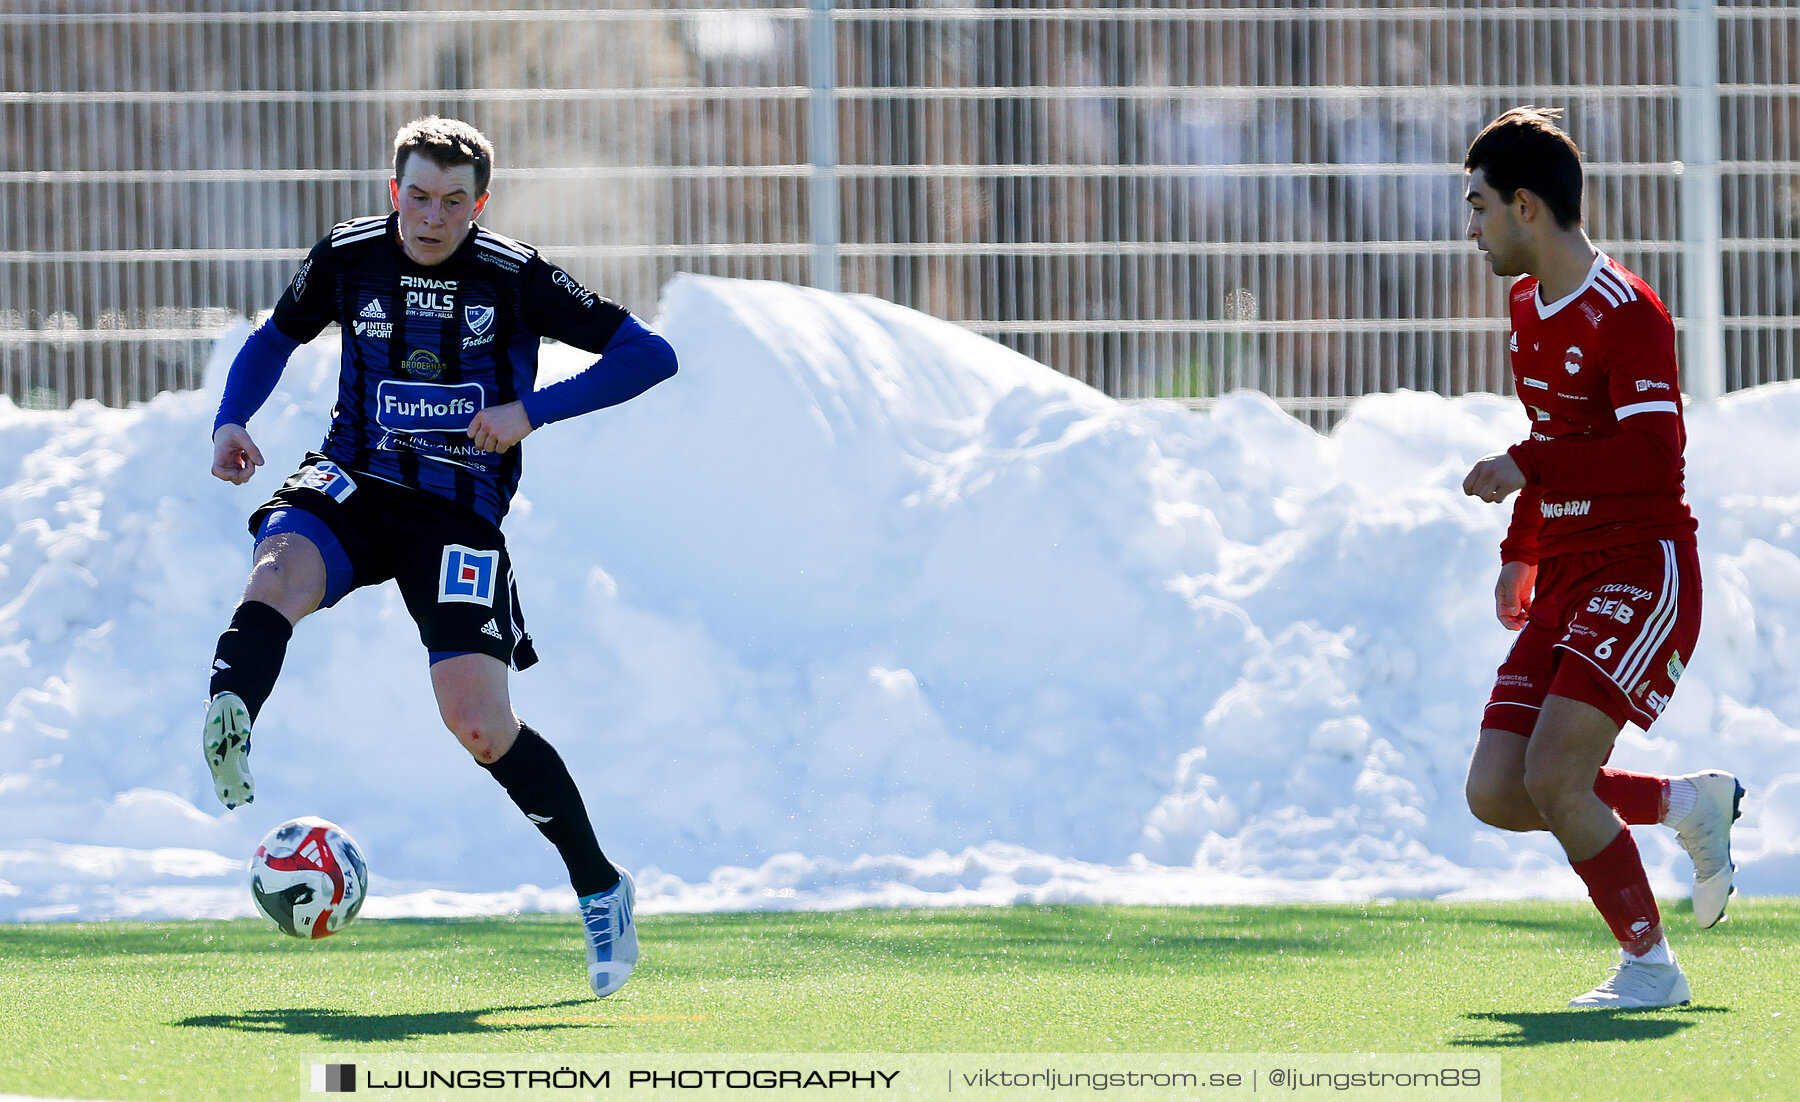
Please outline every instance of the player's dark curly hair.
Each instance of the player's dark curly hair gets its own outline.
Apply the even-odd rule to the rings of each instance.
[[[1487,183],[1508,202],[1519,189],[1529,190],[1543,200],[1562,229],[1580,225],[1583,183],[1580,150],[1570,136],[1556,124],[1562,113],[1560,109],[1526,106],[1511,109],[1488,124],[1470,144],[1464,166],[1469,173],[1481,168]]]
[[[465,164],[473,166],[477,195],[486,194],[491,176],[494,153],[491,143],[478,129],[466,123],[433,115],[410,122],[397,131],[394,144],[394,179],[402,179],[407,159],[415,152],[425,156],[441,168],[451,168]]]

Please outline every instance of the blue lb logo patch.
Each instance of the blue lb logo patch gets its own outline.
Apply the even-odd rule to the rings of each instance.
[[[444,547],[440,575],[439,603],[454,602],[469,603],[492,607],[500,554],[499,550],[478,550],[460,545],[451,544]]]
[[[342,502],[355,491],[356,485],[346,472],[329,460],[323,460],[302,470],[297,481],[297,486],[315,489],[324,493],[335,501]]]

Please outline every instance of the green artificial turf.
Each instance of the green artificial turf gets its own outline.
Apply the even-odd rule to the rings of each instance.
[[[306,1056],[327,1053],[1445,1053],[1499,1057],[1506,1099],[1800,1099],[1800,899],[1737,900],[1729,923],[1700,932],[1673,906],[1666,925],[1695,990],[1693,1007],[1653,1012],[1566,1011],[1564,1003],[1605,976],[1612,941],[1586,904],[1534,902],[1202,907],[1075,907],[643,916],[644,961],[626,989],[604,1002],[585,998],[585,967],[574,917],[367,921],[318,944],[288,940],[260,921],[0,925],[0,1092],[93,1099],[306,1097]]]

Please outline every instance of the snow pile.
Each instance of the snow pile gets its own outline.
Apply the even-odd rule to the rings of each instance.
[[[1366,398],[1331,437],[1316,435],[1255,394],[1234,394],[1209,413],[1117,402],[961,329],[877,300],[764,283],[678,277],[656,323],[681,353],[682,374],[631,404],[547,429],[527,440],[524,490],[506,527],[543,665],[514,679],[514,705],[571,763],[608,854],[637,871],[646,910],[1107,900],[1131,902],[1580,895],[1550,839],[1504,835],[1472,820],[1460,791],[1481,708],[1510,636],[1493,620],[1491,590],[1507,511],[1460,495],[1462,473],[1526,428],[1514,401],[1405,394]],[[196,740],[209,660],[250,564],[244,517],[321,437],[335,386],[337,346],[325,339],[301,351],[251,429],[270,463],[247,488],[206,475],[216,387],[247,326],[222,338],[206,392],[165,396],[134,410],[0,411],[0,919],[248,915],[241,864],[266,830],[291,815],[322,814],[356,835],[377,877],[368,915],[469,913],[573,906],[557,857],[441,727],[422,651],[397,592],[367,590],[302,624],[256,736],[257,803],[227,815],[212,798]],[[1702,523],[1707,627],[1673,704],[1651,736],[1628,728],[1614,762],[1652,772],[1724,766],[1751,786],[1737,846],[1744,892],[1800,893],[1800,471],[1786,459],[1800,388],[1781,385],[1690,411],[1689,491]],[[1687,863],[1665,829],[1637,832],[1658,891],[1685,892]],[[552,369],[574,371],[583,357],[550,347]]]

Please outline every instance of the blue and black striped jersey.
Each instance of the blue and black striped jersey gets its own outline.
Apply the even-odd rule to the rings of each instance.
[[[601,354],[630,317],[625,308],[588,290],[562,269],[544,260],[533,247],[476,226],[458,251],[440,265],[420,266],[404,256],[397,234],[397,215],[344,221],[313,248],[275,308],[272,321],[280,333],[298,344],[312,340],[332,321],[342,326],[342,359],[337,401],[322,452],[345,467],[454,500],[497,525],[505,514],[522,472],[519,446],[498,454],[476,450],[465,433],[472,418],[482,409],[526,399],[528,413],[536,383],[540,337]]]

